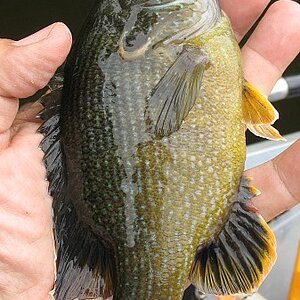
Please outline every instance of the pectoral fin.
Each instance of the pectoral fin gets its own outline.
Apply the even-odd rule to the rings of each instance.
[[[186,47],[156,86],[148,100],[145,115],[147,130],[155,135],[160,137],[167,136],[178,130],[199,96],[201,87],[202,79],[205,67],[208,62],[208,56],[199,48]]]
[[[272,125],[279,117],[278,112],[268,100],[266,96],[264,95],[257,89],[252,85],[248,82],[246,80],[244,84],[243,99],[243,111],[244,121],[248,129],[253,133],[258,136],[271,140],[285,140],[276,129]]]

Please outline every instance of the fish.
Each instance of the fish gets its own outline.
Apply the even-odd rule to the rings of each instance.
[[[245,134],[246,127],[256,135],[273,140],[281,140],[282,136],[272,125],[278,117],[278,113],[264,94],[244,78],[241,64],[240,49],[232,31],[229,19],[221,9],[217,0],[105,0],[96,2],[67,59],[62,80],[58,75],[49,84],[50,90],[40,101],[45,107],[38,116],[44,121],[39,130],[44,136],[40,146],[43,151],[50,194],[53,198],[53,215],[56,256],[56,277],[54,295],[56,300],[107,298],[111,297],[115,300],[152,300],[181,299],[188,279],[200,293],[223,296],[241,294],[253,294],[274,265],[276,257],[276,242],[272,232],[250,200],[260,192],[251,185],[251,178],[243,176],[246,149]]]

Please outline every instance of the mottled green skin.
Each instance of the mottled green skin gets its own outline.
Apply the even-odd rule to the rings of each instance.
[[[68,190],[81,219],[107,236],[115,244],[119,280],[114,300],[161,299],[180,299],[196,249],[213,239],[228,214],[230,203],[234,201],[245,158],[245,142],[241,108],[242,78],[239,49],[226,19],[210,32],[190,42],[206,51],[210,60],[203,81],[203,93],[178,131],[167,137],[156,139],[146,132],[144,116],[146,98],[176,58],[176,46],[172,45],[147,52],[143,58],[128,62],[122,61],[117,52],[118,42],[130,13],[131,3],[121,2],[122,8],[113,2],[105,2],[94,11],[67,63],[61,117],[62,139],[67,168]],[[151,27],[151,19],[146,16],[140,28],[146,31]]]

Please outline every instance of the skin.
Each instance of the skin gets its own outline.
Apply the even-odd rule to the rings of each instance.
[[[46,300],[52,299],[49,293],[53,287],[54,275],[51,209],[51,199],[48,195],[44,168],[42,162],[43,153],[37,148],[42,137],[35,132],[40,124],[34,117],[41,107],[36,104],[26,106],[18,111],[18,98],[28,97],[47,84],[57,68],[63,63],[70,49],[72,37],[66,26],[60,23],[56,23],[29,37],[17,42],[10,40],[0,40],[0,169],[0,300],[20,299],[25,300],[29,299]],[[292,1],[281,0],[272,5],[242,50],[245,77],[264,92],[268,94],[276,81],[300,50],[300,5]],[[253,184],[263,193],[252,201],[267,221],[300,202],[300,187],[297,180],[300,175],[300,140],[273,160],[246,172],[246,175],[253,177]],[[269,1],[263,0],[249,0],[246,6],[244,0],[220,0],[221,5],[231,19],[236,36],[240,40],[259,16]]]

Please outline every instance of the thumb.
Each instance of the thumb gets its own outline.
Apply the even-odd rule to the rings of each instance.
[[[0,95],[9,98],[24,98],[30,96],[46,85],[57,69],[64,61],[70,49],[72,37],[69,29],[62,23],[55,23],[24,39],[16,42],[8,40],[0,40],[0,63],[1,67],[0,74]]]

